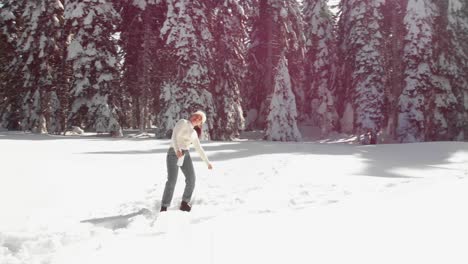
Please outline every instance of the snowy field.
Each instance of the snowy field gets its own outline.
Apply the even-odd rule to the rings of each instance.
[[[2,211],[0,222],[0,264],[48,264],[193,263],[341,263],[401,264],[406,263],[468,263],[468,143],[458,142],[362,146],[343,143],[323,144],[316,142],[287,143],[246,140],[235,142],[203,142],[204,147],[214,167],[210,172],[194,152],[197,183],[191,214],[177,211],[184,182],[180,173],[172,208],[165,214],[159,215],[158,211],[166,176],[164,159],[170,141],[147,138],[130,138],[116,139],[103,137],[35,135],[0,131],[0,207]],[[121,217],[142,210],[143,214],[132,217]]]

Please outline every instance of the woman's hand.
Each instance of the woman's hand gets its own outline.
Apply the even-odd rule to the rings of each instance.
[[[183,152],[179,150],[176,152],[177,157],[179,158],[183,156]]]
[[[209,165],[208,163],[208,169],[211,170],[213,169],[211,162]]]

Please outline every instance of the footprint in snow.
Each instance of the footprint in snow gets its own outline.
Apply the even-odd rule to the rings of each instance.
[[[194,219],[190,222],[193,224],[199,224],[199,223],[207,221],[215,217],[213,216],[208,216],[206,217],[202,217]]]
[[[245,201],[239,198],[237,198],[234,200],[235,202],[236,203],[244,204],[245,202]]]
[[[267,210],[258,210],[257,213],[262,214],[269,214],[274,212],[271,210],[265,209]]]

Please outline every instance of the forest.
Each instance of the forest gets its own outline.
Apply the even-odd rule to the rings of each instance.
[[[34,133],[62,134],[73,127],[119,137],[124,129],[155,130],[157,138],[167,138],[178,119],[187,117],[194,111],[202,109],[208,116],[204,129],[211,140],[229,141],[238,137],[242,131],[263,130],[265,140],[282,141],[301,141],[300,123],[319,128],[323,137],[335,132],[359,135],[370,133],[395,142],[414,142],[448,140],[464,140],[468,138],[468,2],[464,0],[341,0],[335,7],[326,0],[25,0],[0,0],[0,129],[27,131]]]

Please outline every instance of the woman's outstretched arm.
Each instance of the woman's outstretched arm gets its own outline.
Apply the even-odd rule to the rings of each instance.
[[[205,153],[204,149],[203,149],[197,136],[194,136],[193,143],[196,150],[202,159],[208,166],[209,170],[210,168],[211,170],[212,166]]]

